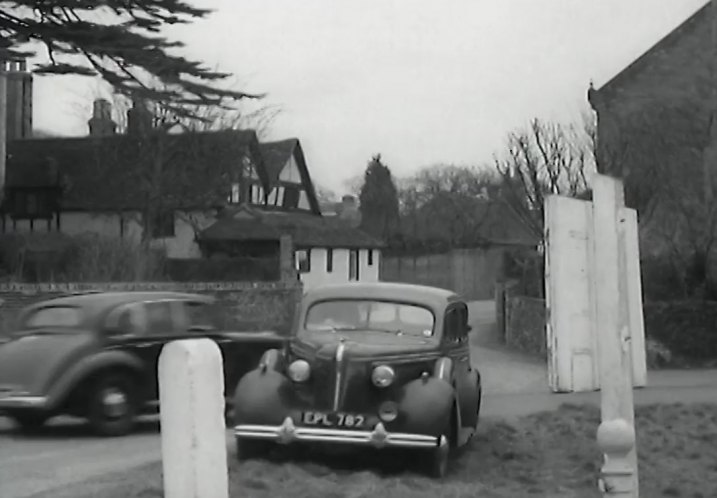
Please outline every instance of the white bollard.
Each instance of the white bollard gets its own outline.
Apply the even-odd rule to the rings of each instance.
[[[164,498],[228,498],[228,476],[226,438],[223,363],[220,349],[214,341],[204,338],[175,341],[165,345],[160,355],[158,368],[164,493]]]

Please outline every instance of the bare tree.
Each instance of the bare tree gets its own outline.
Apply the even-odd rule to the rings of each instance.
[[[471,245],[482,241],[481,228],[488,215],[489,200],[496,195],[499,185],[499,179],[491,169],[451,165],[434,165],[422,169],[411,177],[400,179],[398,183],[399,197],[399,207],[401,215],[401,231],[405,240],[415,243],[419,241],[437,243],[452,247]]]
[[[496,157],[494,161],[495,167],[502,179],[501,189],[503,198],[525,225],[539,238],[543,238],[544,202],[547,195],[557,194],[575,197],[586,195],[589,191],[588,177],[595,168],[594,139],[594,125],[589,122],[581,126],[554,123],[533,119],[527,129],[509,133],[507,150],[503,157]]]

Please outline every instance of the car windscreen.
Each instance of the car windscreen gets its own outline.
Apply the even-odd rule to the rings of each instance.
[[[83,316],[80,308],[73,306],[49,306],[40,308],[31,313],[26,317],[21,325],[23,329],[48,328],[59,328],[66,329],[80,326],[82,322]]]
[[[429,309],[419,305],[394,301],[370,300],[337,299],[317,302],[310,307],[307,313],[304,328],[308,331],[328,330],[343,331],[380,331],[425,337],[429,337],[433,335],[435,319],[433,312]]]

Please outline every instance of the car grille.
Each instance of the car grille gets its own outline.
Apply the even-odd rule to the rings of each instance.
[[[317,408],[327,410],[331,408],[333,400],[336,372],[335,363],[334,359],[323,359],[317,358],[314,362],[312,370],[312,387],[314,398],[314,403]]]

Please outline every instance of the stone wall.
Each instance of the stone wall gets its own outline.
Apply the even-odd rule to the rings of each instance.
[[[215,282],[205,283],[183,282],[167,282],[153,283],[149,282],[30,284],[0,284],[0,335],[11,330],[18,313],[23,307],[42,300],[85,291],[143,291],[153,290],[172,291],[207,294],[215,297],[222,310],[223,327],[232,330],[273,330],[286,334],[290,331],[301,296],[302,288],[300,283],[295,280],[286,282]]]
[[[506,299],[504,323],[505,329],[505,345],[520,351],[547,358],[547,346],[545,326],[547,316],[544,300],[530,297],[518,296],[511,296]]]

